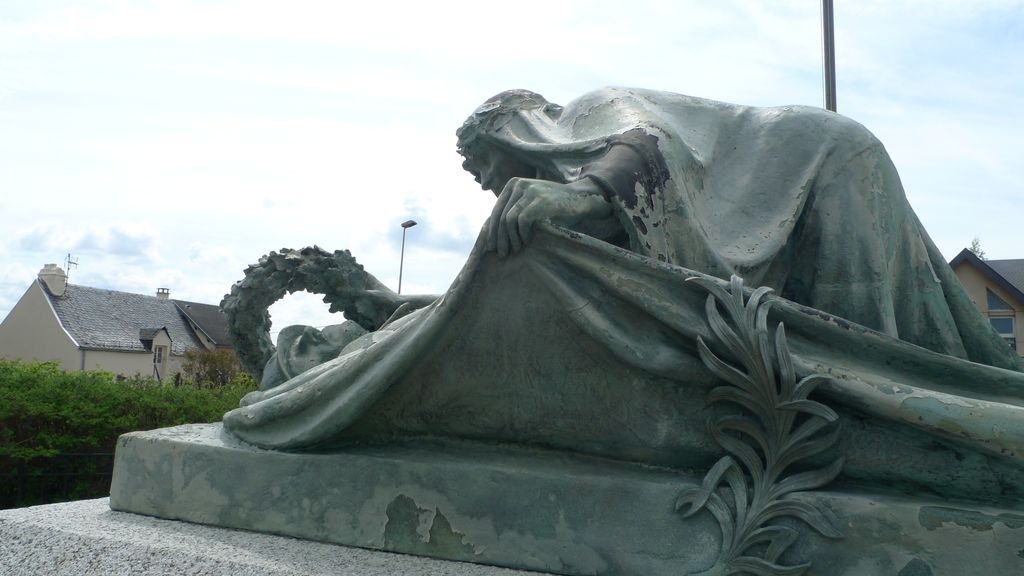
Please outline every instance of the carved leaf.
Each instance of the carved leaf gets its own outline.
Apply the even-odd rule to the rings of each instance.
[[[790,493],[818,488],[828,483],[838,475],[844,463],[844,458],[839,458],[825,468],[793,474],[785,478],[775,485],[769,493],[770,498],[778,498]]]
[[[736,525],[741,526],[745,525],[746,519],[748,512],[748,487],[745,476],[739,467],[735,465],[726,470],[726,478],[734,497]]]
[[[741,549],[746,549],[752,546],[763,543],[768,543],[768,548],[764,558],[770,562],[775,562],[781,554],[798,538],[799,534],[796,530],[790,527],[778,525],[771,525],[756,529],[751,532],[744,538],[740,544]]]
[[[761,305],[761,299],[772,290],[763,286],[754,291],[748,302],[745,317],[745,326],[756,341],[757,358],[754,366],[748,366],[749,370],[756,374],[756,378],[763,381],[767,392],[774,396],[776,392],[776,379],[772,364],[773,356],[767,329],[767,316],[771,306],[770,300]]]
[[[792,400],[794,401],[783,402],[778,405],[778,409],[795,411],[813,415],[821,418],[829,422],[838,421],[838,414],[832,409],[819,402],[808,400]]]
[[[792,397],[796,381],[795,370],[787,343],[784,325],[781,322],[776,329],[775,338],[775,349],[781,387],[781,397]]]
[[[729,563],[732,574],[743,573],[748,573],[757,576],[797,576],[805,574],[810,567],[809,563],[802,564],[791,566],[782,566],[759,558],[748,556],[744,556],[735,559]]]
[[[760,457],[754,449],[740,439],[713,428],[711,432],[714,439],[724,448],[735,456],[743,465],[752,478],[754,486],[761,486],[763,482],[764,469],[764,465]]]
[[[772,501],[755,517],[759,525],[772,519],[783,516],[790,516],[798,518],[809,525],[824,536],[831,538],[841,538],[843,534],[825,514],[817,507],[806,501],[787,498]]]
[[[718,486],[722,477],[729,468],[735,466],[734,460],[729,456],[724,456],[709,470],[704,479],[700,488],[686,492],[677,499],[676,505],[676,509],[679,510],[684,506],[689,505],[692,507],[684,514],[684,518],[690,516],[704,507],[708,499],[713,493]]]
[[[769,338],[766,332],[760,332],[756,335],[757,357],[755,365],[750,367],[750,371],[756,381],[761,382],[766,396],[773,404],[778,396],[775,374],[772,363],[772,352]]]
[[[770,287],[759,287],[752,292],[745,307],[746,308],[744,320],[744,324],[748,326],[757,328],[762,321],[762,318],[766,319],[768,311],[770,308],[770,303],[766,302],[764,306],[760,305],[761,301],[765,296],[773,291]]]
[[[747,392],[737,387],[731,387],[721,386],[715,388],[710,391],[707,397],[709,402],[731,402],[739,405],[751,411],[756,413],[759,405],[753,397]]]
[[[700,286],[717,299],[724,302],[729,301],[729,293],[723,288],[717,282],[705,277],[693,277],[686,279],[686,282],[691,282]]]
[[[782,526],[770,526],[765,529],[776,529],[777,535],[773,538],[766,551],[765,559],[770,562],[775,562],[785,550],[797,540],[799,533],[794,529]]]
[[[763,454],[768,454],[772,451],[764,428],[752,419],[745,416],[730,415],[719,418],[714,425],[723,430],[731,430],[745,434],[756,441]]]
[[[746,325],[743,321],[745,316],[744,294],[743,291],[742,280],[739,276],[733,275],[730,278],[729,295],[730,299],[725,300],[733,322],[742,327]]]
[[[705,505],[719,524],[722,532],[723,547],[727,543],[733,543],[735,532],[735,522],[730,512],[728,507],[720,497],[713,492]]]
[[[680,493],[675,502],[675,509],[678,511],[689,506],[689,509],[683,513],[683,517],[687,518],[703,508],[710,493],[704,491],[700,488],[688,488]]]
[[[818,385],[827,381],[831,378],[823,374],[814,373],[802,379],[797,385],[793,395],[795,399],[802,399],[807,397]]]
[[[801,424],[796,430],[792,432],[783,450],[788,451],[794,446],[800,443],[822,429],[831,422],[818,418],[809,418]]]
[[[815,439],[797,443],[788,443],[782,452],[782,456],[777,461],[777,471],[780,473],[794,463],[801,460],[822,452],[833,446],[837,439],[839,431],[836,429]]]
[[[747,375],[721,360],[708,348],[701,337],[697,338],[699,356],[706,366],[715,376],[732,384],[743,390],[750,390],[755,387]]]
[[[709,326],[713,334],[725,347],[728,351],[736,356],[740,364],[748,368],[756,363],[752,356],[750,351],[743,341],[732,328],[728,325],[719,312],[713,296],[709,296],[705,306]],[[742,312],[733,313],[729,316],[738,314],[742,316]],[[727,306],[727,312],[732,312]]]

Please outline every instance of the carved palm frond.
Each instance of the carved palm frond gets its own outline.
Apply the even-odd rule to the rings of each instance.
[[[839,474],[845,460],[841,457],[822,469],[786,474],[790,466],[833,446],[839,430],[822,431],[839,418],[834,409],[807,397],[827,377],[816,373],[798,380],[781,322],[771,337],[766,323],[771,301],[764,299],[772,290],[761,286],[745,297],[741,278],[733,276],[728,290],[712,280],[698,278],[691,279],[710,292],[706,304],[707,320],[718,347],[728,352],[735,365],[714,354],[702,338],[698,338],[698,354],[710,371],[727,384],[710,390],[708,404],[727,403],[741,407],[744,413],[720,416],[711,423],[711,435],[727,453],[707,473],[700,487],[682,493],[675,504],[688,517],[706,508],[717,520],[722,530],[722,546],[716,563],[702,575],[752,574],[756,576],[804,575],[811,564],[781,565],[778,558],[800,537],[794,528],[770,523],[781,517],[797,518],[827,538],[843,537],[826,512],[808,501],[789,498],[792,494],[825,486]]]

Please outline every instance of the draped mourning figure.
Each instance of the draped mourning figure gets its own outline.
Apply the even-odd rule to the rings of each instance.
[[[594,91],[560,107],[525,89],[504,92],[483,103],[457,132],[464,168],[498,198],[461,273],[442,296],[397,295],[338,252],[335,261],[353,268],[334,303],[351,321],[322,331],[296,326],[283,331],[275,351],[264,345],[247,362],[263,385],[223,418],[226,431],[249,444],[284,451],[339,450],[350,444],[422,437],[521,444],[671,468],[708,469],[720,452],[706,423],[723,408],[709,405],[706,396],[721,381],[700,351],[703,345],[727,361],[736,355],[709,330],[704,282],[725,286],[734,275],[749,289],[770,287],[767,327],[784,326],[796,376],[827,375],[811,396],[837,413],[843,431],[811,464],[845,458],[836,485],[922,490],[943,496],[1004,503],[1024,498],[1024,380],[1019,359],[977,311],[910,207],[893,163],[878,140],[862,126],[837,114],[807,107],[749,108],[657,91],[612,88]],[[244,296],[244,284],[224,301],[230,315]]]

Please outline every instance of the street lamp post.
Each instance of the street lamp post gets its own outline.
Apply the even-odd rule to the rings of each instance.
[[[402,244],[400,260],[400,268],[398,286],[398,294],[401,294],[402,278],[404,263],[404,253],[406,234],[407,230],[417,224],[417,222],[413,220],[407,220],[400,225],[403,229]]]

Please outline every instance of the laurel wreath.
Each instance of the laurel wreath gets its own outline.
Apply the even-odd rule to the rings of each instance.
[[[258,381],[262,378],[263,368],[276,351],[270,335],[271,322],[269,307],[288,294],[302,290],[323,295],[323,302],[330,304],[330,312],[342,311],[347,319],[354,321],[368,330],[375,330],[393,310],[388,306],[380,306],[381,298],[390,292],[358,263],[348,250],[338,250],[331,253],[316,246],[296,250],[284,248],[261,257],[257,263],[246,268],[244,278],[235,283],[219,305],[227,318],[228,332],[242,366]]]

